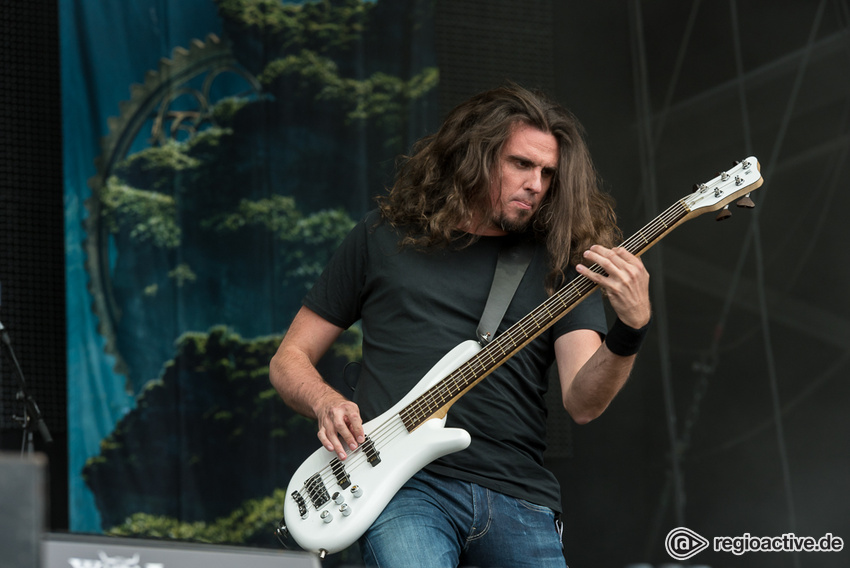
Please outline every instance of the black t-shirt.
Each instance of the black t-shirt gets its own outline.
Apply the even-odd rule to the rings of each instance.
[[[473,339],[487,300],[500,248],[508,237],[482,237],[466,247],[438,248],[426,251],[399,246],[400,233],[373,211],[350,232],[304,300],[304,305],[328,321],[345,329],[360,320],[363,334],[362,370],[354,397],[365,422],[377,416],[399,401],[445,354],[462,341]],[[604,334],[607,328],[600,294],[594,293],[462,397],[449,411],[446,426],[467,429],[473,440],[467,449],[439,458],[425,469],[470,482],[559,511],[561,507],[557,479],[543,466],[547,411],[544,397],[548,389],[547,370],[554,361],[554,340],[561,335],[577,329],[590,329]],[[543,282],[549,268],[544,248],[539,245],[495,336],[539,306],[547,298]]]

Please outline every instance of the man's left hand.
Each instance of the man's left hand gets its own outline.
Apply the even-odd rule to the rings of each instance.
[[[603,275],[592,271],[586,265],[580,264],[575,268],[579,273],[600,286],[605,292],[613,309],[624,324],[636,329],[643,328],[651,319],[651,305],[649,297],[649,274],[640,258],[621,247],[611,249],[598,245],[594,245],[583,255],[589,265],[598,264],[604,271]]]

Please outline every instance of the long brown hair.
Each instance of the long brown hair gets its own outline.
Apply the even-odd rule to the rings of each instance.
[[[422,139],[414,146],[412,155],[402,159],[395,182],[387,195],[379,197],[378,203],[383,218],[396,226],[403,226],[408,230],[401,244],[425,248],[452,243],[470,236],[457,229],[484,213],[490,218],[494,206],[490,197],[490,178],[495,171],[501,151],[516,123],[521,122],[555,136],[559,147],[558,167],[545,198],[532,220],[531,227],[536,237],[546,243],[551,270],[545,283],[549,293],[562,284],[567,265],[580,262],[582,253],[594,243],[612,247],[620,237],[611,197],[603,191],[584,139],[583,127],[571,113],[539,92],[532,92],[513,83],[476,95],[452,110],[438,132]]]

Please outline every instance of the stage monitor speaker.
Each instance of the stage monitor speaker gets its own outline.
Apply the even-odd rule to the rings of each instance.
[[[42,568],[87,568],[92,567],[117,568],[319,568],[320,563],[317,555],[303,552],[250,548],[226,545],[191,543],[167,540],[141,539],[98,535],[67,533],[47,533],[42,542]]]
[[[47,514],[46,491],[47,460],[41,453],[23,457],[14,454],[0,453],[0,533],[0,568],[39,568],[40,564],[39,554],[45,519]]]

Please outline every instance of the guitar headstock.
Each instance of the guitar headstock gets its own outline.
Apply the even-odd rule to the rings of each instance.
[[[728,211],[728,206],[731,201],[738,199],[738,207],[754,208],[754,203],[749,197],[749,193],[762,185],[764,181],[760,172],[760,166],[757,159],[752,156],[735,164],[731,169],[720,173],[714,178],[704,183],[694,186],[694,192],[681,200],[690,212],[689,218],[709,211],[722,210],[717,219],[722,220],[732,215]]]

